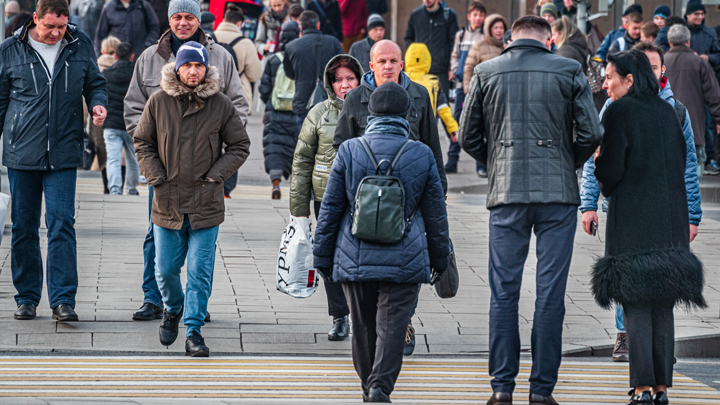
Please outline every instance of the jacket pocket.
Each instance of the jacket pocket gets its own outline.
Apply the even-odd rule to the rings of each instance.
[[[165,217],[171,217],[171,211],[170,206],[171,192],[172,188],[170,182],[165,182],[154,187],[154,192],[152,206],[153,215],[158,214]]]
[[[211,209],[215,208],[219,209],[222,206],[218,205],[223,203],[223,181],[217,181],[211,182],[206,180],[202,180],[202,196],[201,200],[204,207]]]

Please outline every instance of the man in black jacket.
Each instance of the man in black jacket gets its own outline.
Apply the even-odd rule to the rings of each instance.
[[[96,54],[100,55],[101,42],[109,35],[115,36],[122,42],[131,44],[134,55],[140,55],[148,47],[156,43],[160,35],[160,31],[158,19],[151,5],[144,0],[110,0],[103,8],[97,28],[94,41]]]
[[[3,164],[7,166],[12,198],[12,228],[11,267],[18,308],[14,315],[16,319],[34,319],[42,291],[43,269],[39,233],[43,196],[45,200],[48,236],[47,272],[49,301],[55,319],[62,321],[78,321],[74,308],[78,282],[76,240],[74,226],[76,171],[83,163],[83,97],[96,125],[102,125],[106,117],[107,94],[104,79],[96,65],[94,52],[88,39],[73,26],[68,26],[69,10],[66,0],[39,0],[33,19],[0,45],[0,122],[3,126]]]
[[[296,89],[293,99],[293,111],[297,117],[298,127],[301,127],[309,109],[307,103],[318,82],[323,86],[323,73],[326,65],[334,56],[344,53],[340,43],[335,37],[320,32],[320,23],[318,15],[311,11],[306,11],[301,14],[300,19],[301,38],[292,41],[286,45],[285,58],[283,62],[284,70],[287,77],[295,81]]]
[[[314,0],[307,3],[307,10],[312,11],[317,14],[320,22],[320,29],[323,34],[332,36],[338,39],[341,44],[344,39],[342,25],[341,11],[337,0]]]
[[[423,0],[423,5],[414,9],[410,16],[404,39],[406,48],[414,42],[420,42],[426,44],[432,57],[432,63],[429,73],[438,77],[441,89],[447,99],[449,91],[450,59],[454,43],[455,34],[460,30],[456,13],[440,0]]]
[[[377,87],[389,81],[397,83],[404,87],[411,97],[412,106],[408,119],[410,126],[409,139],[418,140],[429,146],[432,150],[436,160],[444,192],[447,193],[447,180],[445,175],[437,124],[429,95],[425,87],[412,81],[403,71],[404,63],[399,46],[390,40],[383,40],[378,42],[372,47],[371,54],[370,71],[364,75],[359,86],[347,93],[338,121],[334,137],[333,146],[337,150],[342,142],[348,139],[363,136],[367,123],[367,119],[370,114],[368,108],[370,96]]]
[[[122,170],[121,165],[123,148],[125,152],[125,159],[127,171],[126,182],[128,195],[139,195],[137,188],[139,177],[139,166],[135,156],[135,152],[132,137],[127,133],[123,116],[124,110],[124,100],[131,82],[134,70],[134,56],[131,45],[127,43],[122,43],[117,46],[115,54],[116,63],[105,70],[103,74],[107,82],[108,100],[108,116],[103,128],[103,134],[107,151],[107,165],[108,187],[111,195],[122,195]]]
[[[489,281],[491,289],[489,344],[489,372],[494,378],[491,383],[494,393],[488,404],[511,403],[519,367],[520,341],[518,326],[518,306],[523,271],[533,230],[537,239],[537,295],[532,335],[533,364],[530,379],[530,401],[531,405],[556,404],[552,397],[561,358],[565,290],[572,254],[577,218],[576,210],[580,202],[576,169],[580,168],[600,143],[602,134],[588,81],[577,61],[551,54],[551,26],[543,19],[533,15],[516,20],[512,28],[512,42],[501,55],[475,68],[462,115],[458,139],[461,147],[473,157],[487,165],[490,185],[487,202],[490,212]]]

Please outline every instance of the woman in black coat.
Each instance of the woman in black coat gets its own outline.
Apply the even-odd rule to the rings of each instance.
[[[643,52],[633,50],[608,57],[606,87],[621,99],[610,104],[603,117],[605,132],[599,155],[596,160],[595,173],[604,196],[611,197],[606,232],[606,254],[594,266],[592,273],[592,288],[596,301],[607,309],[614,302],[624,305],[630,359],[630,385],[635,388],[628,404],[667,404],[667,387],[672,386],[674,343],[673,307],[677,305],[706,307],[702,294],[704,279],[702,264],[689,248],[688,212],[684,176],[686,157],[686,146],[680,124],[672,107],[658,96],[659,85]]]

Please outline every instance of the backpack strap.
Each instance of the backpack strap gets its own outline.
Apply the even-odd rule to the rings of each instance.
[[[376,171],[377,171],[378,167],[378,163],[372,151],[364,138],[361,136],[359,139]]]
[[[318,41],[317,41],[315,49],[316,53],[316,86],[320,81],[322,77],[322,71],[321,73],[322,65],[321,67],[322,48],[321,50],[322,44],[322,38],[323,34],[318,35]]]
[[[675,102],[674,109],[679,122],[680,122],[681,128],[684,126],[685,122],[687,109],[686,108],[679,100],[675,99]]]
[[[390,167],[388,170],[387,175],[391,175],[392,171],[399,160],[402,154],[407,146],[411,141],[410,140],[406,140],[401,146],[395,156],[391,163]]]
[[[243,39],[244,39],[244,36],[242,35],[240,35],[228,44],[229,46],[234,48],[234,47],[237,43]]]

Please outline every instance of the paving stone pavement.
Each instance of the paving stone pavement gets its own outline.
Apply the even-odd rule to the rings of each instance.
[[[12,316],[16,306],[13,297],[15,291],[11,281],[9,214],[0,251],[0,350],[136,352],[182,354],[184,341],[180,339],[168,349],[160,345],[157,335],[158,321],[132,322],[131,315],[142,303],[142,245],[147,227],[147,202],[143,188],[140,197],[102,195],[98,174],[79,173],[76,224],[78,241],[79,283],[76,308],[81,322],[59,323],[52,321],[46,294],[38,310],[38,320],[17,322]],[[213,320],[202,329],[207,342],[215,354],[254,353],[345,355],[351,352],[350,342],[329,342],[325,336],[331,325],[324,290],[321,286],[310,299],[294,299],[275,290],[275,263],[280,237],[289,219],[288,200],[271,201],[269,182],[263,167],[260,117],[253,115],[248,128],[253,142],[250,161],[241,169],[241,184],[227,203],[226,222],[220,227],[214,276],[214,290],[208,306]],[[474,354],[487,352],[489,293],[487,278],[488,213],[484,196],[452,193],[448,197],[450,232],[457,254],[461,285],[457,297],[448,300],[440,299],[429,285],[422,286],[417,314],[413,321],[416,329],[418,354]],[[586,347],[614,343],[614,314],[595,305],[589,290],[589,268],[605,247],[598,240],[583,233],[578,221],[574,256],[568,282],[563,340],[566,352]],[[720,232],[720,205],[706,205],[699,236],[691,246],[704,262],[707,270],[705,295],[711,307],[703,311],[676,311],[676,336],[680,338],[702,335],[720,334],[720,251],[717,243]],[[533,243],[525,269],[520,307],[520,328],[524,351],[529,348],[535,297],[535,252]],[[474,163],[464,154],[460,166],[460,174],[449,176],[450,187],[481,183],[474,172]],[[44,226],[42,232],[43,255],[47,243]],[[2,189],[8,190],[6,177]]]

